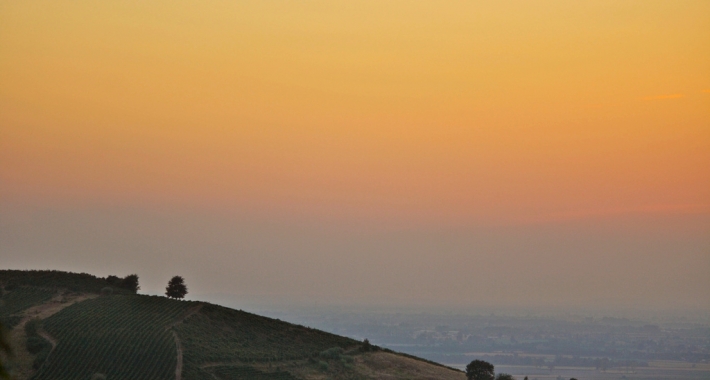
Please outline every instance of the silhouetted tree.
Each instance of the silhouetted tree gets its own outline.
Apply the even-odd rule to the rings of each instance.
[[[504,373],[500,373],[496,376],[495,380],[515,380],[515,379],[512,375]]]
[[[135,293],[140,289],[138,275],[134,274],[131,274],[122,279],[120,283],[120,287],[127,289]]]
[[[114,275],[109,275],[106,279],[107,282],[113,286],[129,290],[136,294],[140,288],[138,275],[134,274],[130,274],[124,278],[121,278]]]
[[[182,299],[188,293],[187,288],[184,282],[184,278],[180,276],[174,276],[169,282],[166,288],[166,296],[177,299]]]
[[[360,351],[365,352],[375,351],[376,349],[376,347],[371,344],[368,339],[364,339],[363,343],[360,347]]]
[[[468,380],[494,380],[494,366],[490,363],[480,360],[474,360],[466,366],[466,375]]]

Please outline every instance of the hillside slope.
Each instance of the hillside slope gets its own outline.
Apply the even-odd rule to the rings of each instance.
[[[303,326],[202,302],[172,300],[164,297],[139,295],[115,286],[117,282],[88,275],[51,271],[0,271],[0,321],[12,329],[12,338],[17,354],[10,365],[18,379],[168,379],[211,380],[266,379],[281,380],[338,379],[465,379],[463,373],[437,364],[374,347],[367,347],[358,341]]]

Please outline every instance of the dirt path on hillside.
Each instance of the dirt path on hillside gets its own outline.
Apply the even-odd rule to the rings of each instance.
[[[16,343],[14,345],[15,355],[14,362],[16,366],[16,376],[17,380],[23,380],[31,378],[35,372],[32,368],[32,364],[34,360],[34,356],[28,352],[26,347],[27,337],[25,331],[26,323],[35,318],[41,319],[45,319],[74,304],[89,299],[97,297],[99,295],[89,294],[68,295],[61,291],[50,300],[42,304],[28,308],[20,313],[23,317],[21,321],[15,326],[11,332],[11,341]],[[53,351],[57,344],[57,340],[47,333],[43,329],[39,329],[38,334],[51,343]]]
[[[89,299],[99,297],[95,294],[89,294],[67,295],[63,292],[60,292],[50,300],[42,304],[28,308],[20,313],[24,316],[20,323],[12,330],[22,329],[23,331],[26,323],[30,320],[36,318],[45,319],[67,307],[79,302]]]
[[[185,313],[181,316],[173,323],[167,327],[166,326],[166,330],[169,330],[175,327],[191,316],[195,314],[200,311],[203,306],[204,305],[200,304],[192,307],[186,310]]]
[[[171,331],[172,335],[173,335],[176,346],[177,354],[177,361],[175,375],[175,379],[177,380],[181,380],[181,376],[183,365],[183,352],[180,340],[175,330]]]
[[[200,311],[203,305],[201,304],[190,308],[176,321],[172,324],[167,327],[166,330],[171,330],[176,346],[177,355],[177,359],[175,377],[176,380],[181,380],[182,369],[183,367],[183,351],[182,347],[181,342],[177,333],[174,328],[180,324],[186,319]]]
[[[51,349],[46,358],[45,359],[45,364],[49,359],[49,358],[55,349],[57,345],[58,341],[48,333],[42,328],[41,327],[37,329],[37,334],[46,340],[51,344]]]

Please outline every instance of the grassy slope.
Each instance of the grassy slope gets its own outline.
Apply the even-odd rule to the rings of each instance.
[[[66,307],[41,322],[40,330],[57,344],[32,379],[87,379],[98,373],[114,379],[174,379],[176,366],[179,361],[178,349],[182,354],[182,380],[219,379],[225,380],[254,379],[290,380],[303,379],[462,379],[464,374],[417,359],[382,351],[366,353],[359,352],[360,342],[325,332],[207,303],[169,300],[163,297],[136,295],[120,291],[114,294],[86,300]],[[56,291],[70,290],[76,293],[99,293],[107,284],[105,280],[90,275],[43,271],[39,272],[0,271],[0,284],[12,284],[12,290],[2,298],[7,299],[5,310],[12,310],[15,316],[20,315],[22,309],[44,302]],[[25,294],[35,294],[31,297],[20,297]]]

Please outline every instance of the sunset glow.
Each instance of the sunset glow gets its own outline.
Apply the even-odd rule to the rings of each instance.
[[[1,42],[2,175],[4,196],[72,200],[224,203],[239,207],[275,207],[298,212],[349,216],[504,222],[641,210],[664,212],[708,212],[710,193],[710,98],[702,90],[710,85],[707,3],[699,0],[682,7],[666,2],[647,2],[644,11],[616,2],[573,5],[549,2],[542,6],[521,2],[482,7],[456,1],[445,7],[429,2],[312,3],[309,8],[286,2],[213,3],[210,7],[187,3],[4,3]],[[632,30],[628,26],[650,18],[665,25],[641,24]]]
[[[210,1],[206,2],[164,1],[0,1],[0,196],[5,204],[68,209],[138,207],[151,210],[196,209],[285,221],[356,224],[387,230],[402,228],[454,228],[545,225],[573,222],[614,223],[631,218],[654,218],[663,231],[675,217],[692,218],[678,234],[705,235],[710,206],[710,1],[491,1],[487,2],[377,1]],[[697,259],[709,269],[707,253]]]

